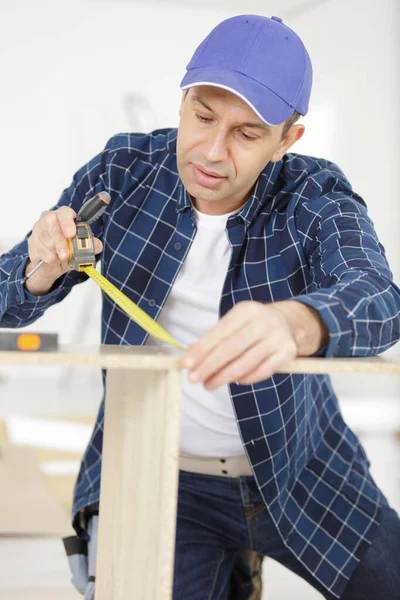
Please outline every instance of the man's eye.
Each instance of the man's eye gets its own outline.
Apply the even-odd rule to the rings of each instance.
[[[249,136],[242,131],[240,131],[240,133],[243,139],[247,141],[253,141],[257,140],[257,137],[255,137]]]
[[[203,123],[207,123],[211,121],[211,119],[209,118],[204,117],[196,113],[196,117],[199,121]]]

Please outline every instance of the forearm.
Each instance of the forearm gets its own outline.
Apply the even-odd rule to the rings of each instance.
[[[54,277],[51,272],[51,266],[44,264],[25,282],[25,288],[31,295],[36,296],[41,296],[47,294],[51,289],[59,277]],[[27,275],[31,272],[35,265],[34,266],[29,260],[26,266],[24,275]]]
[[[12,328],[25,326],[37,320],[44,312],[50,306],[61,301],[69,292],[74,285],[88,278],[85,274],[74,271],[69,273],[60,279],[60,284],[56,287],[41,295],[33,295],[27,290],[22,282],[28,259],[26,247],[26,243],[21,243],[8,253],[0,257],[0,327],[7,327]]]
[[[33,297],[26,291],[22,282],[25,270],[25,266],[27,261],[27,255],[20,255],[16,252],[12,251],[7,255],[0,257],[0,327],[19,327],[28,325],[41,316],[46,305],[45,299]],[[19,250],[19,247],[13,250]]]
[[[326,289],[320,289],[313,292],[295,297],[295,301],[315,310],[327,326],[329,333],[329,340],[324,354],[328,357],[361,356],[372,356],[384,351],[394,345],[400,339],[400,296],[398,288],[390,281],[379,275],[372,273],[359,273],[354,271],[343,277],[342,281]]]
[[[313,199],[298,206],[296,214],[296,231],[301,232],[302,248],[309,266],[308,278],[303,292],[292,299],[317,311],[329,330],[329,341],[323,353],[326,357],[373,356],[388,349],[400,339],[400,290],[394,283],[383,247],[380,243],[362,200],[342,183],[338,182],[335,191]]]
[[[296,301],[282,301],[274,303],[274,307],[285,317],[298,348],[298,356],[311,356],[317,352],[329,342],[329,332],[325,323],[316,310],[306,305]]]

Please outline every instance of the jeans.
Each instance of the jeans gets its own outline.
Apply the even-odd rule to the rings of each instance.
[[[231,571],[237,557],[244,549],[251,549],[263,555],[273,558],[304,579],[329,600],[333,600],[334,596],[321,586],[284,545],[261,497],[253,477],[224,478],[219,476],[198,474],[180,471],[173,596],[173,600],[230,600],[229,588]],[[372,544],[365,552],[341,596],[342,600],[398,600],[400,596],[400,518],[386,503],[382,509],[380,526]],[[268,591],[268,582],[264,581],[263,587]]]

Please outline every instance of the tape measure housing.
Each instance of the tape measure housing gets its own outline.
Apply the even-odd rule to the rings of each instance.
[[[81,271],[86,267],[90,266],[94,267],[96,263],[94,249],[94,241],[92,232],[90,226],[86,223],[76,223],[76,236],[69,241],[70,257],[68,263],[69,267],[75,270]]]

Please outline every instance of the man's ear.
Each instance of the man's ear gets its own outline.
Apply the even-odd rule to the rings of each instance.
[[[289,150],[292,145],[302,137],[305,131],[305,128],[303,124],[294,124],[289,130],[284,139],[280,143],[277,149],[270,160],[272,162],[276,162],[282,159],[285,153]]]

